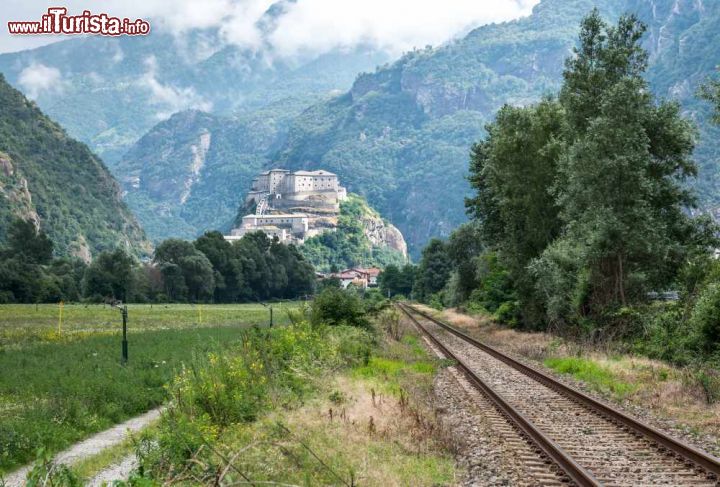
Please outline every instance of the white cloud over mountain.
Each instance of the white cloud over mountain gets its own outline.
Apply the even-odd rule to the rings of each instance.
[[[63,84],[61,72],[56,68],[47,66],[40,63],[32,63],[26,67],[19,73],[18,82],[28,96],[34,99],[44,92],[62,92]]]
[[[284,11],[276,20],[276,27],[268,39],[264,39],[257,23],[270,6],[278,2],[274,0],[182,0],[170,2],[163,0],[108,0],[101,3],[76,0],[64,1],[71,14],[78,14],[88,8],[94,13],[106,12],[111,15],[132,18],[151,18],[153,29],[169,30],[179,35],[190,29],[218,28],[225,42],[253,49],[268,41],[279,54],[291,56],[299,52],[322,52],[338,47],[351,47],[360,43],[373,45],[395,53],[429,44],[437,45],[475,26],[514,19],[530,13],[537,0],[283,0]],[[57,2],[42,0],[5,0],[2,8],[5,20],[38,20],[49,6],[53,6]],[[22,49],[61,39],[57,37],[11,36],[5,31],[0,38],[0,52]]]

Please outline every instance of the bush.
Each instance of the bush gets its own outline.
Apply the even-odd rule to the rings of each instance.
[[[699,331],[701,341],[700,346],[705,352],[712,353],[720,348],[720,283],[711,283],[701,293],[692,311],[690,321],[694,328]]]
[[[352,289],[346,290],[331,288],[327,288],[318,294],[312,304],[311,311],[311,322],[315,325],[327,325],[331,326],[344,325],[359,327],[369,329],[370,325],[365,316],[365,308],[362,301],[356,292]]]
[[[499,322],[514,327],[519,324],[520,316],[520,309],[517,301],[505,301],[497,309],[495,313],[495,319]]]
[[[192,366],[185,368],[169,387],[171,396],[170,407],[163,415],[156,436],[144,437],[137,448],[141,474],[147,478],[167,479],[182,471],[202,469],[203,463],[190,460],[195,456],[208,460],[213,444],[223,435],[232,430],[231,425],[254,421],[275,407],[300,404],[305,394],[315,387],[315,379],[323,376],[327,371],[349,366],[366,365],[369,361],[372,338],[368,332],[357,327],[312,325],[306,322],[299,322],[282,328],[252,330],[247,332],[242,342],[222,355],[214,354],[196,358]]]
[[[509,273],[502,265],[499,261],[497,254],[493,252],[489,252],[482,255],[478,258],[478,266],[477,275],[480,284],[478,288],[472,291],[468,305],[471,308],[481,308],[489,312],[494,313],[506,302],[514,303],[517,299],[512,284]]]
[[[382,294],[379,289],[367,289],[364,295],[364,303],[367,313],[373,314],[378,312],[384,309],[388,305],[388,301]]]

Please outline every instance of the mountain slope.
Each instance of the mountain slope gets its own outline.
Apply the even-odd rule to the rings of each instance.
[[[286,103],[280,103],[244,116],[230,118],[192,110],[177,113],[168,120],[158,124],[139,140],[117,164],[116,172],[120,174],[126,201],[139,218],[151,239],[155,241],[170,237],[192,238],[209,229],[229,230],[256,174],[271,161],[270,154],[277,150],[291,118],[302,110],[303,105],[293,106]]]
[[[121,247],[138,255],[146,254],[150,248],[138,223],[122,201],[119,186],[99,159],[83,144],[69,137],[60,126],[48,118],[19,92],[8,85],[0,74],[0,239],[4,238],[9,222],[16,217],[31,219],[50,236],[54,243],[56,255],[75,255],[87,260],[91,255],[103,250]]]
[[[480,27],[462,39],[439,48],[411,52],[392,65],[359,77],[348,93],[311,107],[296,119],[275,164],[295,170],[319,165],[338,174],[354,191],[362,194],[405,234],[414,256],[429,237],[446,235],[464,219],[463,197],[469,192],[464,178],[471,144],[484,135],[483,126],[503,104],[527,104],[558,90],[565,58],[571,54],[581,17],[595,6],[612,21],[623,11],[635,12],[650,26],[645,42],[650,54],[649,82],[660,97],[676,97],[701,128],[701,140],[696,154],[702,170],[696,182],[706,206],[715,208],[719,203],[717,157],[717,130],[707,123],[707,108],[694,98],[698,86],[720,61],[719,41],[720,3],[691,0],[544,0],[534,8],[532,16],[507,23]]]

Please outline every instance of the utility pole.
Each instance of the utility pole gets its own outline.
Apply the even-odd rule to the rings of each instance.
[[[127,329],[127,320],[128,314],[127,305],[124,305],[122,309],[121,309],[123,325],[122,353],[122,361],[123,365],[127,364],[128,360],[128,352]]]

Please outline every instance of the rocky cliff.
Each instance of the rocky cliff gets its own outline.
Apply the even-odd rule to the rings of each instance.
[[[407,257],[407,245],[403,236],[399,229],[382,218],[379,213],[368,206],[364,206],[365,212],[361,218],[361,223],[365,237],[369,240],[372,246],[378,248],[386,248],[399,253],[404,257]]]

